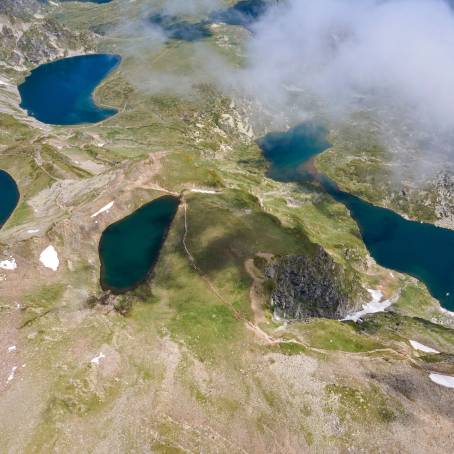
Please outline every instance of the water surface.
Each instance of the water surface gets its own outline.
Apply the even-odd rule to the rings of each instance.
[[[185,20],[181,20],[176,16],[169,15],[160,13],[156,13],[149,17],[149,20],[152,25],[159,27],[168,39],[172,39],[190,42],[198,41],[210,37],[212,34],[209,28],[209,24],[206,22],[199,22],[193,23]]]
[[[335,199],[346,206],[359,227],[364,242],[372,257],[382,266],[414,276],[425,283],[431,293],[447,310],[454,310],[454,231],[437,227],[433,225],[407,220],[390,210],[372,205],[359,198],[338,189],[334,182],[327,178],[307,171],[304,165],[312,158],[330,146],[326,139],[326,132],[323,128],[310,124],[303,124],[285,133],[270,133],[258,142],[265,156],[270,162],[269,176],[275,180],[287,182],[292,181],[304,184],[318,183]]]
[[[148,20],[152,25],[158,27],[167,38],[189,42],[199,41],[212,36],[213,34],[210,27],[213,23],[221,22],[230,25],[242,26],[249,29],[268,9],[269,3],[263,0],[242,0],[230,7],[211,13],[207,19],[196,22],[192,22],[180,19],[178,16],[166,14],[162,12],[159,12],[151,15]]]
[[[284,132],[270,133],[263,138],[258,140],[258,144],[261,148],[266,159],[271,163],[268,172],[268,176],[278,181],[287,182],[304,182],[310,180],[311,176],[303,169],[305,163],[318,154],[329,148],[330,144],[326,141],[326,135],[327,131],[322,127],[316,124],[310,123],[306,123]]]
[[[86,123],[96,123],[106,119],[117,113],[117,110],[96,105],[93,99],[93,92],[99,84],[120,62],[120,56],[108,54],[92,54],[61,59],[35,68],[18,88],[21,96],[21,107],[27,110],[28,114],[45,123],[56,125],[74,125]]]
[[[0,228],[4,225],[8,218],[9,218],[16,207],[19,200],[19,191],[16,183],[14,179],[6,172],[0,169]]]
[[[127,217],[111,225],[103,233],[100,241],[99,250],[101,265],[101,284],[104,289],[109,289],[117,293],[125,292],[135,287],[148,278],[159,256],[160,251],[179,204],[179,199],[171,196],[163,196],[143,206]]]
[[[265,14],[270,4],[264,0],[241,0],[231,7],[214,13],[210,17],[212,22],[221,22],[232,25],[242,26],[248,28],[262,16]]]

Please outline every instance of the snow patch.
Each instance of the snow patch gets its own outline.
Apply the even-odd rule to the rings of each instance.
[[[13,270],[17,269],[17,264],[15,258],[12,257],[8,260],[6,260],[0,261],[0,269],[9,270]]]
[[[113,207],[114,203],[114,201],[112,201],[110,202],[99,210],[90,216],[92,217],[90,218],[94,218],[96,217],[100,214],[108,211]]]
[[[452,388],[454,388],[454,377],[452,376],[444,375],[435,373],[431,373],[429,376],[431,380],[435,383],[445,387]]]
[[[9,375],[7,379],[7,383],[11,382],[14,379],[16,370],[17,370],[17,366],[13,366]]]
[[[432,348],[413,340],[409,340],[409,342],[413,348],[413,349],[421,351],[427,353],[432,353],[439,354],[440,352]]]
[[[26,231],[28,232],[26,233],[31,234],[38,233],[39,231],[39,229],[30,229]]]
[[[59,260],[57,252],[54,247],[51,245],[45,249],[41,252],[39,260],[45,267],[49,268],[54,271],[58,271],[57,270],[59,266]]]
[[[100,361],[106,357],[103,352],[100,352],[99,355],[98,355],[91,359],[91,361],[90,361],[92,364],[99,365]]]
[[[9,347],[8,346],[8,351],[9,353],[14,352],[16,351],[16,347],[17,346],[13,345]]]
[[[381,291],[377,290],[367,289],[367,290],[371,296],[371,301],[368,303],[363,305],[363,309],[362,310],[349,315],[342,320],[345,321],[350,320],[356,322],[360,321],[366,315],[380,312],[384,312],[393,302],[392,300],[388,300],[382,301],[383,295]]]
[[[192,188],[194,189],[191,189],[191,192],[195,193],[212,194],[220,194],[221,192],[221,191],[205,189]]]

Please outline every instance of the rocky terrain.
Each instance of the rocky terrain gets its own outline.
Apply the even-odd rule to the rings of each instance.
[[[454,228],[454,174],[446,172],[440,172],[436,179],[435,186],[437,201],[435,212],[437,219],[437,225],[448,228]]]
[[[408,218],[430,222],[450,229],[454,228],[453,220],[454,210],[451,201],[454,195],[452,184],[454,170],[449,162],[432,150],[418,147],[406,137],[398,134],[389,124],[372,119],[367,114],[350,119],[348,124],[338,129],[333,129],[330,135],[331,149],[316,159],[319,170],[331,177],[345,190],[355,194],[377,205],[390,208]],[[383,137],[388,137],[388,142],[384,141]]]
[[[92,43],[93,41],[90,33],[72,33],[67,28],[63,27],[56,21],[47,19],[31,24],[28,21],[12,20],[10,18],[2,21],[0,36],[1,43],[0,54],[3,64],[12,67],[22,69],[45,62],[77,53],[81,53],[93,50]]]
[[[399,453],[448,453],[453,449],[453,389],[437,384],[437,375],[454,375],[454,320],[416,279],[380,267],[372,260],[347,209],[316,188],[305,188],[267,178],[267,164],[256,142],[266,131],[251,120],[251,101],[226,95],[209,81],[188,83],[203,58],[199,43],[173,40],[152,47],[132,26],[143,11],[163,6],[159,0],[115,0],[105,3],[6,1],[0,3],[2,29],[0,77],[0,166],[17,180],[21,196],[18,206],[0,232],[0,451],[15,453],[129,452],[314,453],[376,452]],[[120,109],[118,114],[99,124],[59,127],[39,123],[19,108],[20,99],[16,86],[35,64],[74,53],[95,51],[122,54],[122,63],[95,91],[96,102]],[[113,295],[100,288],[99,240],[104,229],[164,193],[181,196],[181,203],[150,279],[126,295]],[[331,130],[330,140],[334,147],[318,157],[315,164],[344,187],[384,205],[397,206],[401,189],[375,178],[389,172],[387,148],[362,146],[373,143],[371,136]],[[205,45],[239,65],[248,30],[239,25],[213,24]],[[414,192],[416,200],[431,200],[430,214],[421,214],[422,202],[399,205],[399,210],[417,219],[432,219],[436,203],[440,206],[440,219],[450,217],[450,178],[438,176],[438,196],[431,190]],[[372,301],[370,290],[375,291],[379,311],[358,323],[338,320]],[[51,245],[59,265],[50,269],[41,258]],[[186,91],[168,89],[167,80],[173,81]]]
[[[42,3],[35,0],[22,0],[18,2],[14,1],[10,2],[8,0],[0,6],[0,61],[3,66],[23,70],[35,65],[73,54],[94,51],[93,34],[84,31],[80,32],[71,31],[56,20],[46,17],[39,13]]]
[[[280,319],[293,320],[306,320],[312,317],[335,319],[343,319],[349,314],[355,312],[361,308],[361,303],[365,298],[364,291],[358,283],[358,279],[353,273],[349,273],[340,265],[335,263],[332,259],[321,247],[317,247],[314,254],[302,256],[285,256],[274,261],[266,270],[266,276],[274,282],[274,288],[271,295],[271,306],[274,311],[274,315]]]
[[[27,18],[31,19],[31,16],[39,11],[41,7],[47,5],[47,0],[3,0],[0,6],[0,14],[5,15],[26,19]]]

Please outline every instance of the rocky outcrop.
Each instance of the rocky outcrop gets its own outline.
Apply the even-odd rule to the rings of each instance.
[[[266,269],[266,275],[273,283],[271,302],[275,315],[280,318],[302,320],[314,317],[320,317],[334,319],[342,319],[349,313],[359,309],[361,305],[361,301],[365,299],[365,291],[355,280],[355,274],[337,263],[318,245],[314,254],[296,256],[292,255],[275,259]]]
[[[66,56],[72,53],[86,52],[94,49],[94,39],[92,34],[86,31],[76,32],[70,30],[56,21],[38,14],[32,15],[26,13],[35,10],[39,2],[25,1],[23,10],[9,3],[4,4],[0,1],[0,62],[4,65],[20,70]]]
[[[454,174],[446,172],[441,172],[438,176],[435,184],[436,194],[436,206],[435,210],[438,220],[436,224],[443,227],[454,229]]]

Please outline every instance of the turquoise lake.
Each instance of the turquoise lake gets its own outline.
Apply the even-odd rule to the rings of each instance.
[[[18,88],[21,98],[21,106],[32,116],[44,123],[55,125],[74,125],[88,123],[96,123],[112,116],[117,113],[116,109],[97,106],[93,99],[93,92],[100,83],[119,63],[121,59],[118,55],[104,54],[93,54],[66,58],[42,65],[32,70],[30,74]]]
[[[101,263],[101,285],[104,290],[109,289],[116,293],[121,293],[133,289],[148,278],[157,260],[169,228],[177,211],[180,202],[178,198],[170,196],[163,196],[143,206],[125,218],[111,225],[103,232],[99,246],[99,251]]]
[[[316,125],[304,124],[283,133],[270,133],[258,142],[265,157],[271,164],[268,173],[270,177],[278,181],[290,182],[291,181],[306,184],[313,182],[320,183],[325,191],[338,201],[346,206],[359,227],[363,240],[371,255],[380,265],[415,277],[425,283],[431,294],[438,299],[444,308],[454,311],[454,231],[437,227],[433,225],[407,220],[390,210],[372,205],[359,198],[338,189],[334,182],[323,176],[316,177],[304,169],[304,164],[330,146],[326,139],[326,130]]]
[[[15,181],[6,171],[0,170],[0,229],[10,216],[16,207],[19,200],[19,191],[17,185]]]

